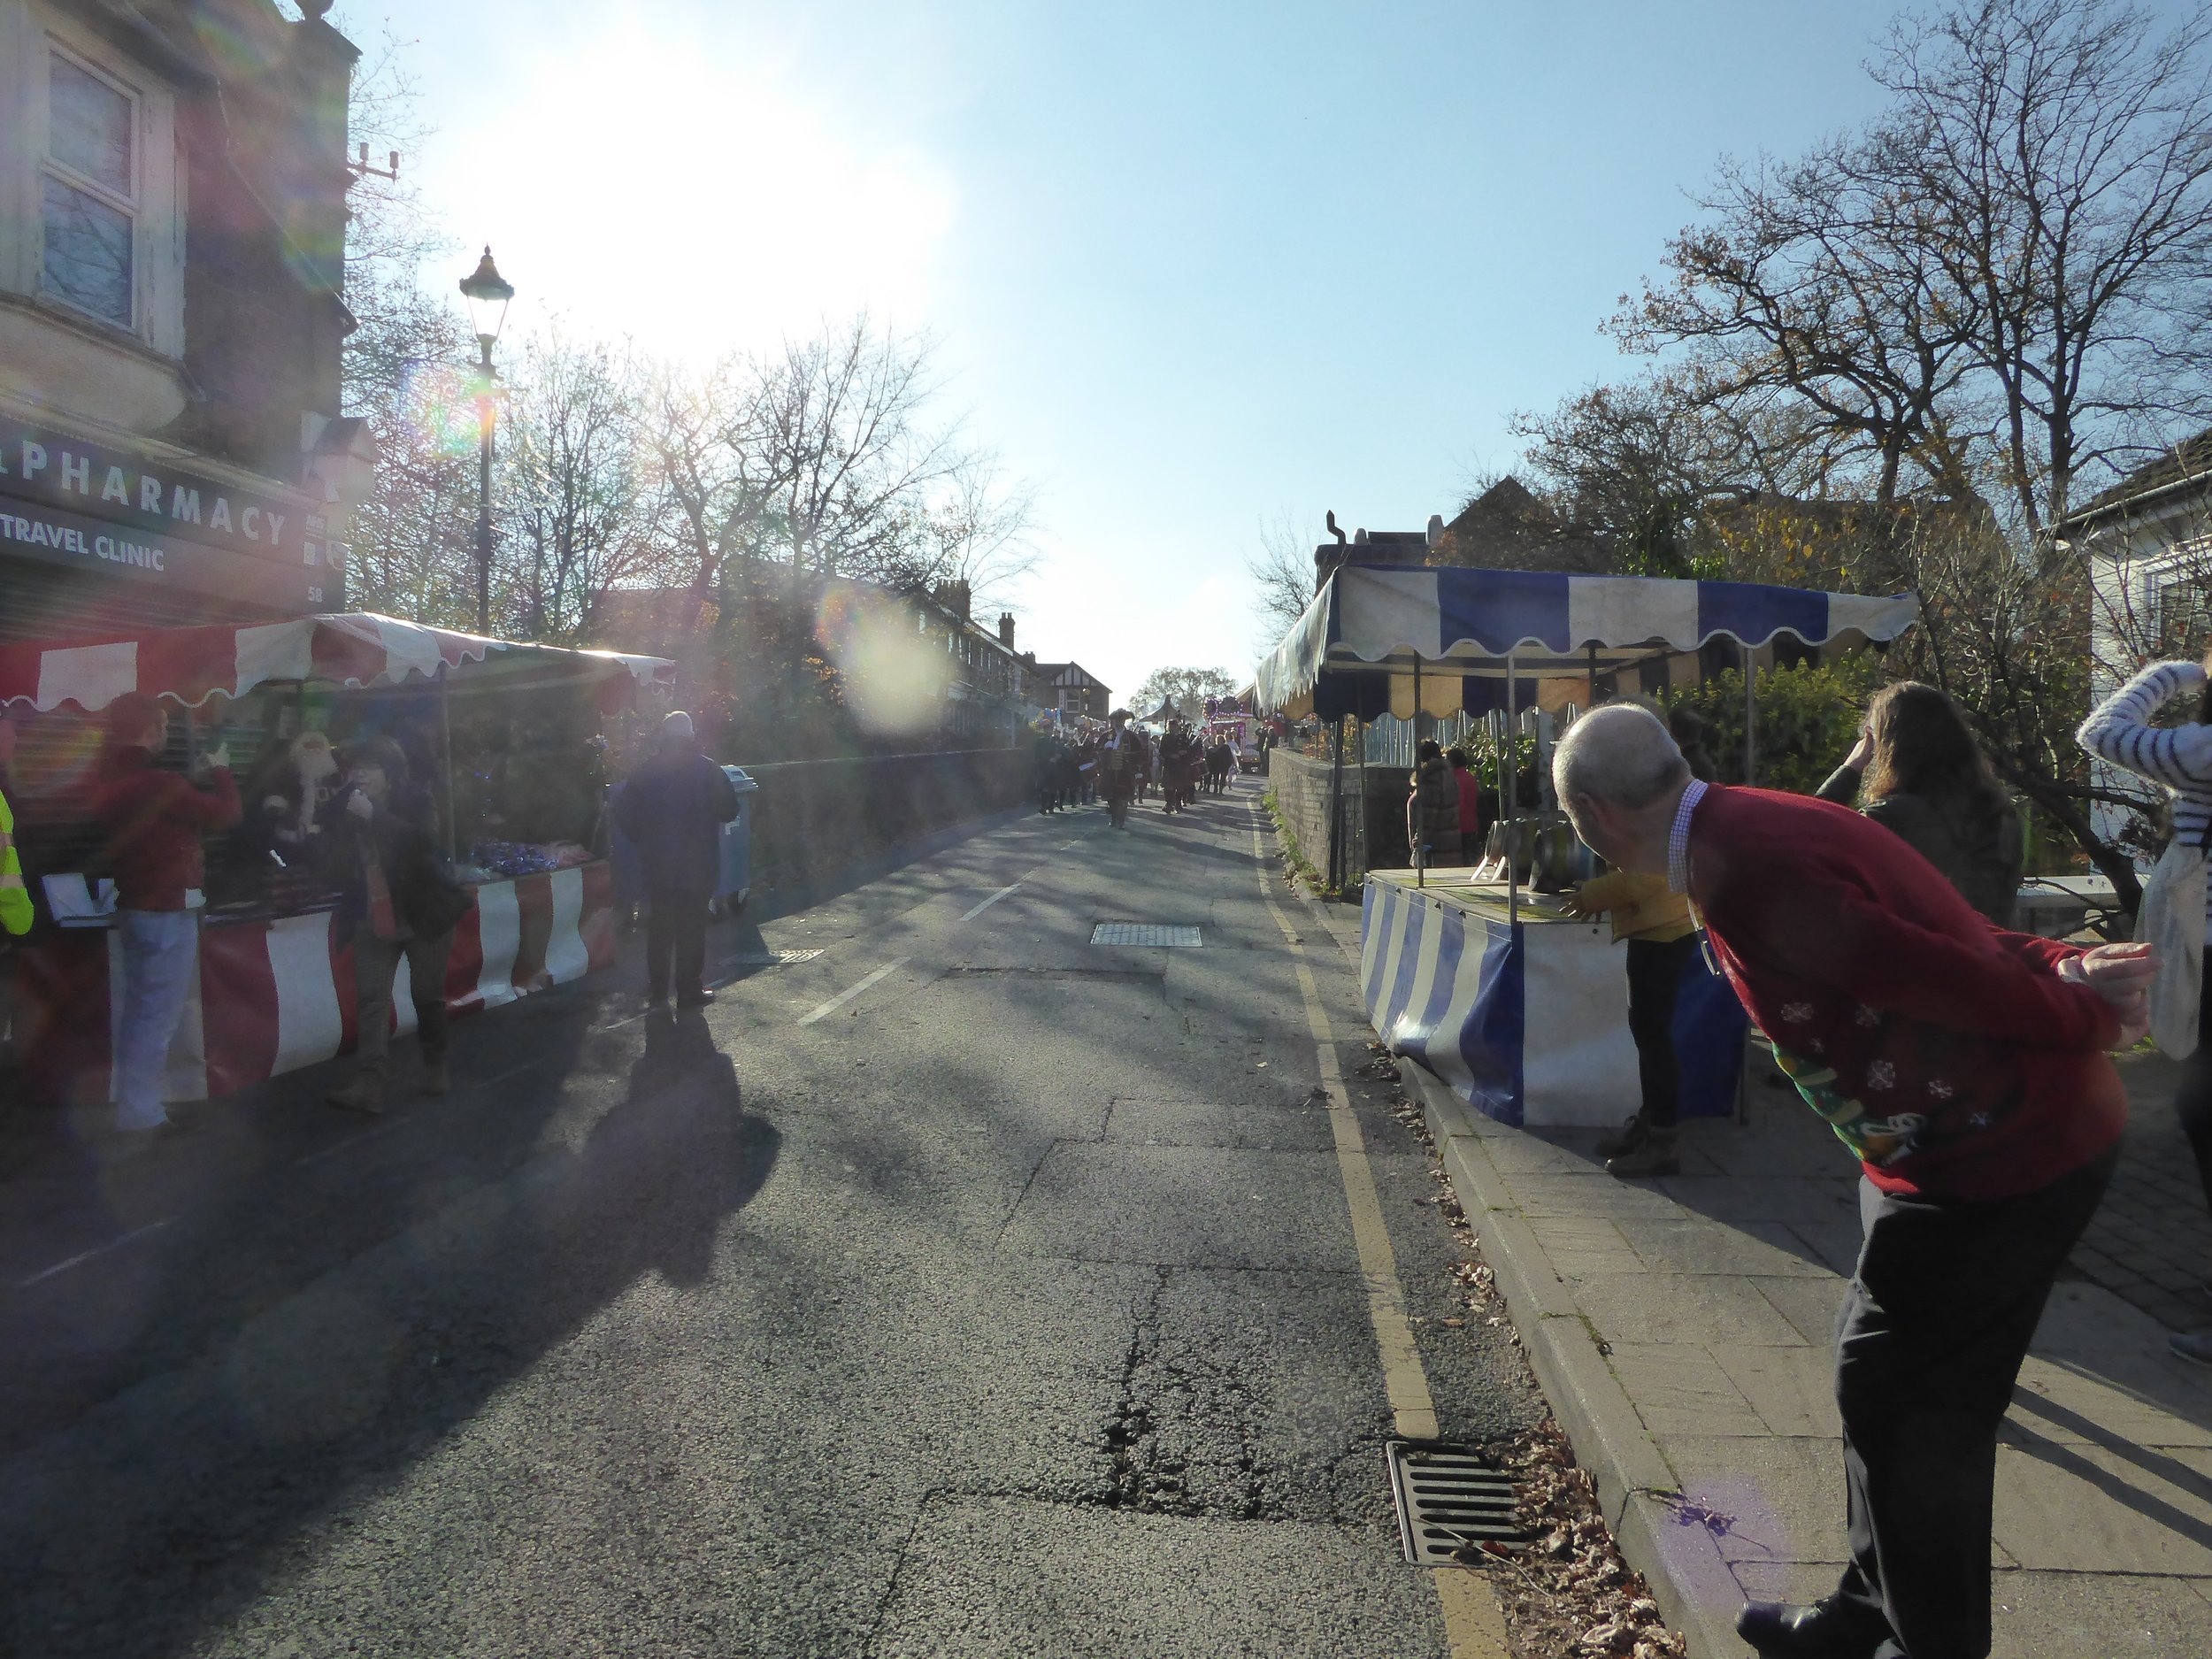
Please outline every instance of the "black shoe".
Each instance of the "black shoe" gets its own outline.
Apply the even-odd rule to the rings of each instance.
[[[676,999],[676,1006],[680,1010],[703,1007],[717,1001],[717,995],[712,989],[703,989],[679,994]]]
[[[1887,1622],[1878,1612],[1858,1603],[1831,1597],[1811,1604],[1748,1601],[1736,1617],[1736,1631],[1764,1659],[1868,1659],[1889,1635]]]
[[[1640,1110],[1625,1119],[1621,1130],[1599,1141],[1594,1149],[1599,1158],[1608,1160],[1640,1150],[1650,1137],[1650,1129]]]

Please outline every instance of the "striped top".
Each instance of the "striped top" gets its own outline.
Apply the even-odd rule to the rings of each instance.
[[[2114,765],[2167,787],[2174,793],[2173,836],[2185,843],[2200,843],[2212,819],[2212,726],[2194,722],[2173,727],[2154,727],[2148,722],[2160,708],[2180,695],[2201,694],[2208,679],[2202,664],[2193,662],[2164,662],[2147,666],[2096,709],[2078,730],[2078,740],[2087,751]],[[2212,916],[2212,892],[2208,893],[2208,914]]]

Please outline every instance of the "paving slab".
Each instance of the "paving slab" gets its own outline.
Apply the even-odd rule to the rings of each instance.
[[[1532,1133],[1482,1119],[1417,1065],[1406,1068],[1553,1406],[1598,1486],[1623,1548],[1697,1659],[1740,1659],[1732,1620],[1742,1598],[1809,1600],[1830,1591],[1846,1555],[1844,1479],[1832,1373],[1834,1324],[1859,1245],[1855,1165],[1802,1106],[1755,1085],[1748,1125],[1705,1120],[1685,1125],[1686,1173],[1660,1182],[1623,1183],[1571,1167],[1594,1138],[1586,1132]],[[2105,1229],[2055,1291],[2002,1433],[1993,1542],[1997,1655],[2018,1659],[2116,1654],[2177,1659],[2212,1649],[2212,1379],[2170,1356],[2157,1310],[2187,1266],[2187,1238],[2170,1248],[2156,1215]]]

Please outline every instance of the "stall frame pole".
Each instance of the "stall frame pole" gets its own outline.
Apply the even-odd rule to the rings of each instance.
[[[1421,816],[1419,806],[1419,758],[1421,703],[1421,657],[1417,650],[1412,652],[1412,680],[1413,708],[1411,726],[1412,745],[1412,774],[1408,810],[1409,847],[1417,874],[1417,888],[1425,889],[1427,860],[1420,855],[1417,827]]]
[[[1343,815],[1343,752],[1344,722],[1340,715],[1331,724],[1332,759],[1329,800],[1328,883],[1333,893],[1342,894],[1345,856]]]
[[[449,666],[442,670],[439,678],[439,698],[449,862],[458,864],[457,798],[455,785],[454,759],[449,713],[449,679],[452,669]]]
[[[1367,780],[1367,762],[1364,720],[1359,714],[1356,704],[1353,718],[1357,759],[1358,806],[1356,819],[1358,828],[1358,843],[1363,882],[1368,869],[1368,815],[1370,803]]]
[[[1517,716],[1513,651],[1509,649],[1506,655],[1506,727],[1503,750],[1500,758],[1502,792],[1507,828],[1504,841],[1508,881],[1508,914],[1509,940],[1517,937],[1517,874],[1514,847],[1517,833]]]
[[[1756,786],[1756,744],[1755,729],[1756,710],[1755,684],[1755,662],[1753,647],[1747,642],[1742,645],[1744,680],[1744,781],[1747,787]]]

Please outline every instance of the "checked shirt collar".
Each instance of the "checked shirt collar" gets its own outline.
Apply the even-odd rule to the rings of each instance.
[[[1688,891],[1690,876],[1688,842],[1692,816],[1708,786],[1704,781],[1692,779],[1684,789],[1671,827],[1668,851],[1668,883],[1671,893],[1685,894]]]

